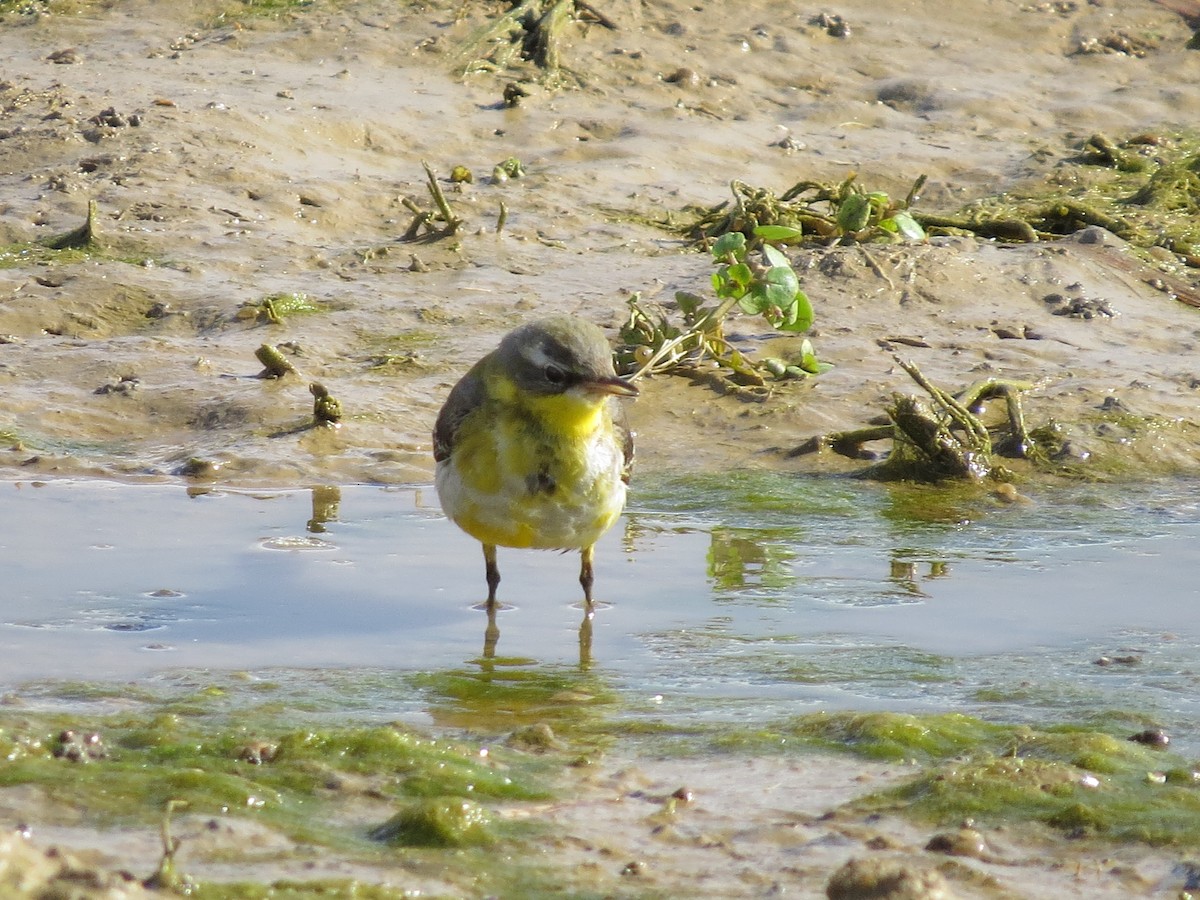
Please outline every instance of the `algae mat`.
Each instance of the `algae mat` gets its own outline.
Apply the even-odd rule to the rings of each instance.
[[[210,489],[88,481],[7,483],[0,546],[10,563],[0,622],[3,643],[0,802],[37,848],[53,845],[83,853],[75,869],[150,875],[160,854],[159,823],[171,802],[172,866],[213,896],[274,890],[301,896],[399,896],[416,888],[437,896],[754,896],[774,888],[816,897],[850,857],[871,857],[920,878],[931,872],[963,896],[1013,896],[1045,881],[1110,897],[1157,884],[1185,884],[1195,837],[1195,657],[1200,637],[1189,618],[1199,510],[1185,482],[1138,488],[1076,487],[1019,506],[976,491],[760,474],[732,479],[646,479],[641,498],[597,551],[603,604],[583,642],[573,564],[554,554],[508,553],[505,580],[515,601],[489,645],[477,548],[423,501],[425,489],[327,485],[301,491]]]

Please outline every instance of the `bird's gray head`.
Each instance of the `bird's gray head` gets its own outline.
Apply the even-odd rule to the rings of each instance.
[[[566,316],[557,316],[522,325],[506,335],[497,350],[503,370],[516,382],[519,389],[543,396],[566,393],[578,389],[586,393],[612,394],[632,396],[637,395],[637,388],[617,376],[613,365],[611,347],[603,332],[589,321]]]

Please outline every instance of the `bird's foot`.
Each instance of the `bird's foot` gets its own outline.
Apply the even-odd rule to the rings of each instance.
[[[477,610],[490,612],[501,611],[507,611],[517,609],[516,606],[496,600],[491,601],[485,600],[471,606],[472,609]]]
[[[582,600],[571,604],[571,608],[589,613],[602,610],[611,609],[613,604],[608,602],[596,600]]]

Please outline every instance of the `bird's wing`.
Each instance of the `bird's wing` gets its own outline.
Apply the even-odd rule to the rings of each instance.
[[[623,481],[628,484],[631,476],[634,458],[634,440],[635,434],[628,425],[626,414],[623,405],[615,399],[609,400],[612,411],[612,418],[618,441],[622,447],[624,461],[621,476]]]
[[[433,446],[435,462],[442,462],[450,457],[456,444],[459,427],[465,418],[482,404],[486,396],[485,381],[486,374],[481,360],[452,389],[436,420],[433,435]]]

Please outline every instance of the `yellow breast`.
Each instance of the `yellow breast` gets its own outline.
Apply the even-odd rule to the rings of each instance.
[[[510,382],[500,379],[489,386],[489,397],[460,424],[453,453],[438,466],[437,487],[444,511],[465,531],[483,543],[514,547],[573,549],[591,546],[617,519],[625,503],[625,486],[622,480],[623,450],[616,435],[606,399],[593,400],[568,394],[533,398],[519,398]]]

